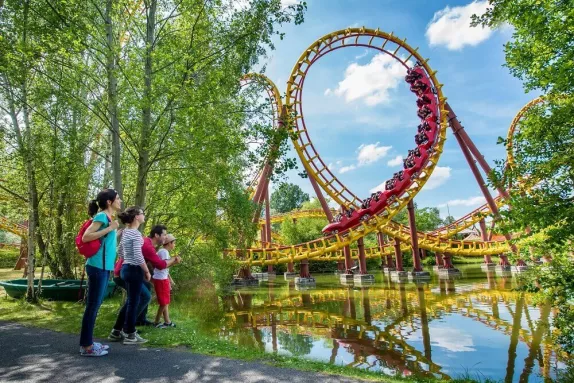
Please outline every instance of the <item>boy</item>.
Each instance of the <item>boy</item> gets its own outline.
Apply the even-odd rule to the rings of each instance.
[[[170,302],[170,293],[171,287],[174,283],[169,274],[169,268],[161,269],[155,268],[152,279],[158,300],[159,306],[154,325],[158,328],[176,327],[175,323],[172,322],[169,317],[168,307]],[[170,258],[169,252],[173,250],[175,246],[175,242],[176,238],[171,234],[167,234],[163,247],[156,254],[163,260],[168,261]],[[164,324],[159,322],[163,314]]]

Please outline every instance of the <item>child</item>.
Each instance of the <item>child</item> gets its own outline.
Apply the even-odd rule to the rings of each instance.
[[[169,273],[169,269],[168,268],[160,270],[155,267],[152,280],[156,293],[159,305],[158,311],[155,320],[155,326],[159,328],[176,327],[175,323],[170,320],[168,308],[170,301],[170,291],[174,283]],[[173,250],[175,246],[175,242],[176,238],[171,234],[168,234],[162,248],[156,253],[161,259],[166,261],[170,259],[169,251]],[[159,323],[163,314],[164,323]]]

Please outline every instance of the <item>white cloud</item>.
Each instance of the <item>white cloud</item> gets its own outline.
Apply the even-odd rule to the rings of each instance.
[[[357,149],[359,153],[357,158],[358,160],[358,166],[368,165],[375,162],[381,158],[385,157],[392,146],[379,146],[379,142],[367,145],[363,144]]]
[[[436,207],[443,208],[447,207],[447,204],[449,207],[460,206],[464,206],[469,207],[478,206],[484,204],[486,201],[484,197],[485,196],[474,196],[476,197],[472,197],[465,199],[460,199],[450,200],[446,203],[440,204]]]
[[[366,105],[373,106],[381,103],[388,102],[390,98],[389,91],[397,87],[406,73],[406,69],[396,60],[390,56],[382,53],[374,56],[370,62],[365,65],[361,65],[354,63],[348,66],[345,72],[345,78],[338,85],[334,92],[337,96],[344,96],[346,102],[351,102],[356,100],[363,99]]]
[[[332,90],[329,88],[328,88],[324,91],[324,95],[327,96],[332,94]]]
[[[424,187],[425,190],[431,190],[437,188],[443,184],[450,178],[451,174],[451,167],[444,167],[436,166],[434,170]]]
[[[472,14],[483,15],[488,7],[488,1],[484,0],[478,0],[464,6],[452,7],[447,7],[435,13],[432,20],[427,27],[426,36],[431,46],[445,46],[450,50],[457,50],[461,49],[466,45],[474,46],[489,38],[492,33],[490,28],[481,26],[473,27],[470,26]]]
[[[447,350],[451,352],[469,352],[476,351],[472,335],[455,328],[447,328],[432,326],[432,324],[429,328],[433,348],[434,347],[439,347]],[[421,331],[418,331],[408,336],[408,340],[421,342],[423,340]]]
[[[393,167],[401,165],[403,161],[403,158],[400,154],[393,159],[388,161],[387,164],[388,166]]]
[[[340,174],[342,174],[353,170],[357,168],[356,167],[355,165],[348,165],[350,166],[345,166],[340,168],[339,171]]]

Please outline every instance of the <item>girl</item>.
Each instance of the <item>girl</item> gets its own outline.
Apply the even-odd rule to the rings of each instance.
[[[157,328],[175,327],[175,324],[170,320],[168,308],[170,301],[170,291],[174,283],[169,274],[169,269],[167,268],[162,270],[155,268],[153,276],[153,282],[159,305],[158,311],[154,323]],[[162,248],[157,253],[161,259],[166,261],[170,259],[169,251],[173,250],[175,246],[175,242],[176,238],[172,235],[168,234]],[[164,322],[162,325],[159,322],[163,314]]]
[[[110,273],[113,269],[116,255],[116,230],[119,226],[117,221],[112,221],[112,216],[121,209],[121,198],[114,189],[106,189],[97,194],[97,198],[91,201],[88,207],[88,213],[93,219],[92,223],[86,230],[82,238],[83,243],[95,240],[101,240],[101,247],[96,254],[87,260],[85,269],[88,277],[88,291],[85,310],[83,317],[80,338],[80,355],[85,356],[107,356],[109,347],[93,341],[93,331],[97,314],[103,299],[108,283]]]
[[[143,238],[138,229],[144,222],[145,218],[143,210],[136,206],[129,208],[118,216],[121,222],[127,226],[122,233],[121,245],[123,249],[123,256],[124,260],[121,270],[121,277],[125,282],[127,293],[127,297],[125,319],[123,330],[125,337],[122,344],[135,344],[148,342],[137,333],[135,327],[136,320],[138,313],[137,309],[144,280],[149,281],[151,277],[142,253]]]

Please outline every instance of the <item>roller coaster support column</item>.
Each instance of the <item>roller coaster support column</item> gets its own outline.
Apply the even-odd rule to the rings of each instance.
[[[333,217],[330,209],[326,200],[323,195],[319,186],[316,181],[313,177],[310,176],[308,177],[311,183],[317,197],[327,218],[329,222],[333,222]]]
[[[430,273],[423,271],[419,254],[418,237],[416,226],[415,212],[414,203],[412,198],[407,205],[409,225],[411,237],[411,244],[414,268],[410,274],[413,279],[422,278],[430,278]]]
[[[484,157],[480,152],[474,143],[461,125],[456,119],[456,115],[448,103],[445,103],[445,107],[449,114],[448,115],[449,120],[456,121],[457,126],[451,124],[452,129],[457,137],[457,141],[460,138],[465,145],[475,158],[482,168],[487,175],[491,173],[492,171],[491,167],[489,166]],[[506,199],[509,199],[509,195],[507,191],[500,187],[497,187],[497,191]]]
[[[269,191],[267,188],[266,192],[265,209],[266,224],[265,225],[266,238],[267,246],[270,247],[271,241],[272,243],[271,232],[271,225],[270,206]],[[267,269],[268,274],[275,274],[273,269],[273,265],[269,263],[268,267],[268,271]],[[268,261],[271,257],[268,253],[267,257]]]
[[[450,254],[448,253],[444,253],[443,258],[443,268],[439,270],[439,277],[447,277],[453,275],[460,275],[460,271],[453,266],[452,262],[452,258]]]
[[[408,274],[403,268],[403,262],[402,255],[401,246],[400,242],[398,238],[394,238],[394,246],[396,262],[396,270],[390,272],[391,277],[399,280],[403,280],[408,278]]]
[[[353,280],[354,277],[351,268],[353,267],[352,263],[353,263],[351,256],[351,250],[349,246],[350,245],[347,245],[343,247],[343,252],[345,260],[344,262],[345,264],[345,270],[340,275],[340,280],[342,283],[346,283]]]
[[[495,265],[492,261],[490,256],[491,255],[488,254],[484,255],[484,262],[481,266],[481,269],[485,270],[494,269]],[[480,224],[481,236],[483,241],[488,241],[488,234],[485,220],[483,219],[478,223]]]
[[[436,252],[435,255],[435,266],[433,267],[434,271],[439,272],[439,270],[443,268],[444,267],[443,264],[442,254],[438,252]]]
[[[373,283],[374,281],[374,275],[367,273],[366,257],[363,238],[359,238],[357,242],[359,253],[359,273],[354,275],[354,282],[357,283],[366,283],[364,282]]]
[[[462,132],[468,137],[453,111],[448,106],[449,114],[449,121],[455,137],[473,173],[490,209],[493,214],[495,221],[501,218],[498,208],[487,187],[481,174],[474,161],[471,153],[465,141],[462,137]],[[510,264],[506,256],[501,254],[500,259],[500,267],[504,269],[510,269]],[[511,248],[514,253],[517,254],[517,249],[515,245],[511,244]],[[484,159],[478,150],[474,147],[482,161],[484,161]],[[511,239],[510,234],[504,234],[508,242]]]

